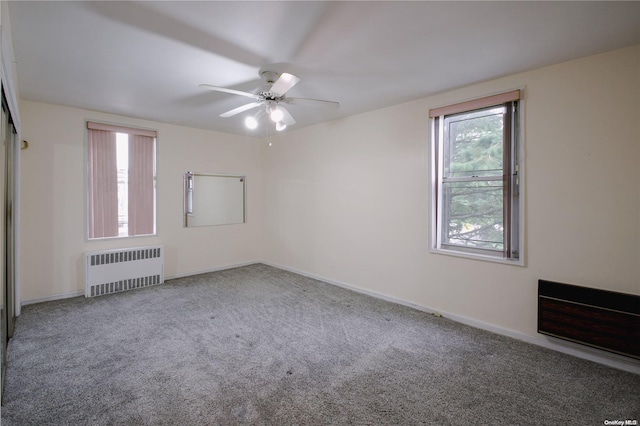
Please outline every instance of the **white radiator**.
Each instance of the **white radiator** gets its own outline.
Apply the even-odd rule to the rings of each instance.
[[[86,277],[85,297],[93,297],[160,284],[164,282],[164,246],[152,246],[146,247],[119,249],[96,252],[85,252]]]

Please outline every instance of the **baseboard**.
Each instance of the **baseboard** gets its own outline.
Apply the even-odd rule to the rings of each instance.
[[[169,280],[202,274],[220,271],[230,269],[261,263],[264,262],[256,261],[249,261],[246,262],[218,267],[190,272],[170,275],[165,275],[165,282]]]
[[[555,338],[546,336],[532,336],[513,330],[480,321],[457,315],[443,312],[442,315],[455,321],[478,328],[509,337],[532,344],[598,363],[622,370],[640,375],[640,362],[628,357]]]
[[[70,292],[55,294],[55,295],[39,298],[29,299],[21,301],[21,306],[58,300],[86,295],[84,290]],[[168,280],[179,278],[206,273],[213,272],[245,266],[252,265],[252,264],[261,263],[257,261],[251,261],[237,264],[219,267],[209,269],[186,273],[170,275],[165,275],[165,282]]]
[[[60,293],[42,298],[38,298],[23,300],[21,302],[21,306],[52,301],[82,296],[85,294],[84,290],[79,290],[81,291],[77,291],[62,293]]]
[[[546,336],[533,336],[471,318],[439,310],[434,308],[413,303],[382,293],[370,290],[289,267],[266,261],[252,261],[186,273],[170,275],[165,275],[165,281],[200,274],[214,272],[261,263],[270,266],[298,274],[360,293],[416,309],[431,314],[437,313],[454,321],[533,344],[580,358],[588,360],[622,370],[640,375],[640,362],[626,357]],[[75,297],[84,296],[84,291],[74,291],[41,298],[22,300],[21,306]]]
[[[261,263],[334,285],[360,293],[409,307],[431,314],[436,313],[457,322],[536,345],[615,368],[640,375],[640,362],[630,358],[562,340],[544,336],[532,336],[513,330],[463,316],[443,311],[430,307],[408,302],[386,294],[373,291],[342,282],[270,262],[263,261]]]

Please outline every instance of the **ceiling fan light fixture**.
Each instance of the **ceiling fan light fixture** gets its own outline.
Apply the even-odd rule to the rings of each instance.
[[[270,113],[270,117],[273,122],[277,123],[281,121],[284,117],[284,113],[276,106],[277,107],[271,107]]]
[[[257,128],[260,120],[265,113],[264,109],[259,109],[255,114],[246,118],[245,119],[245,125],[248,129],[253,130]]]
[[[257,128],[258,124],[258,122],[255,117],[251,116],[247,116],[249,117],[246,117],[244,122],[246,127],[251,130],[253,130]]]
[[[252,130],[257,129],[263,116],[267,116],[275,125],[277,131],[283,131],[289,126],[295,125],[296,121],[292,116],[284,104],[295,104],[336,108],[340,106],[338,102],[315,99],[301,98],[287,98],[286,94],[300,81],[299,77],[289,73],[272,71],[268,69],[260,70],[260,75],[264,82],[255,92],[248,92],[207,84],[201,84],[200,87],[217,92],[221,92],[250,98],[254,101],[218,115],[223,118],[233,117],[258,107],[258,112],[254,115],[245,118],[244,123],[246,128]],[[271,124],[267,128],[272,129]]]

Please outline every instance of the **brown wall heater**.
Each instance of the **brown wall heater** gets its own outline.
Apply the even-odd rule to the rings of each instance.
[[[640,296],[542,280],[538,281],[538,333],[575,342],[635,358],[640,360]]]

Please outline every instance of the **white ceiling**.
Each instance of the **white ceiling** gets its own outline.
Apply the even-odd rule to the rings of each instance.
[[[326,111],[300,106],[288,106],[298,128],[431,95],[445,90],[630,45],[640,43],[640,2],[587,1],[553,2],[405,2],[401,1],[349,2],[263,1],[254,2],[186,1],[103,2],[97,1],[11,1],[9,7],[20,98],[238,134],[264,136],[264,123],[253,133],[242,126],[243,114],[228,119],[217,115],[248,102],[247,98],[203,90],[197,86],[204,83],[252,92],[261,83],[258,70],[269,64],[283,64],[281,68],[303,79],[287,95],[340,101],[340,110]]]

